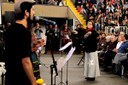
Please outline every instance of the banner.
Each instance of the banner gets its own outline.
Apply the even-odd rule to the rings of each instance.
[[[128,34],[128,27],[126,26],[119,26],[119,28],[116,28],[112,26],[106,26],[105,29],[105,33],[108,33],[106,34],[111,33],[117,32],[118,33],[121,31],[127,34]]]

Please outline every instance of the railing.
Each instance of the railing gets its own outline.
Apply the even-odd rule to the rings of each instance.
[[[65,0],[65,4],[70,8],[68,9],[72,9],[71,10],[77,18],[79,21],[83,26],[83,28],[86,28],[86,20],[84,18],[78,11],[75,7],[73,3],[72,4],[71,0]]]
[[[112,27],[113,26],[105,26],[105,32],[106,34],[111,33],[123,31],[124,33],[128,34],[128,27],[126,26],[121,26],[117,29]]]

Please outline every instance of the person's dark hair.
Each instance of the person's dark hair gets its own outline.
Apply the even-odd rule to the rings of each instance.
[[[128,35],[126,34],[124,34],[125,39],[128,40]]]
[[[23,2],[20,7],[21,7],[21,12],[16,14],[16,18],[15,16],[16,20],[22,20],[24,18],[25,10],[27,10],[30,14],[30,11],[32,7],[34,4],[27,2]]]
[[[90,20],[86,23],[92,22],[90,23],[94,24],[94,21],[93,20]]]
[[[106,33],[102,32],[102,35],[103,33],[106,37]]]
[[[93,20],[89,20],[87,23],[91,22],[93,27],[94,27],[94,21]]]

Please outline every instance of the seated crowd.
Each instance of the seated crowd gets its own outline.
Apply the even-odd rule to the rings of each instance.
[[[119,32],[121,33],[115,35],[113,34],[106,35],[105,33],[101,33],[100,35],[100,39],[98,45],[98,50],[100,65],[103,66],[104,70],[107,71],[111,71],[119,75],[126,76],[128,76],[127,71],[128,73],[128,54],[127,56],[128,52],[128,35],[123,32]],[[125,68],[124,71],[124,72],[122,75],[121,72],[122,74],[121,70],[123,69],[122,66]]]

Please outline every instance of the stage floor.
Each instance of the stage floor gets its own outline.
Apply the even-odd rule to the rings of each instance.
[[[93,82],[92,81],[90,82],[91,81],[86,81],[83,75],[83,66],[82,62],[79,66],[77,65],[82,56],[83,55],[77,55],[75,53],[69,61],[68,68],[68,80],[66,77],[66,67],[67,69],[66,65],[64,66],[63,71],[63,82],[65,83],[67,79],[68,81],[68,85],[128,85],[128,79],[123,79],[120,77],[116,75],[108,73],[101,71],[101,76],[95,79],[97,80]],[[41,77],[45,80],[46,84],[47,85],[51,85],[51,78],[50,69],[50,65],[53,63],[52,58],[50,54],[42,54],[41,57],[41,61],[48,67],[42,66],[40,67]],[[60,72],[59,71],[59,76],[57,76],[56,81],[56,85],[65,85],[63,84],[59,84],[61,80]],[[66,56],[64,53],[63,55],[59,54],[55,54],[54,56],[56,61],[57,60],[61,57],[66,57]]]

